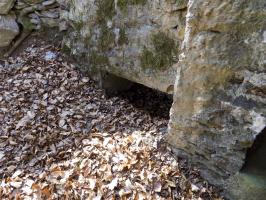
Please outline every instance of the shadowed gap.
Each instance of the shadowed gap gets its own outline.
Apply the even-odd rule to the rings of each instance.
[[[169,119],[169,115],[171,106],[173,101],[172,96],[162,92],[152,89],[140,84],[134,83],[129,90],[121,92],[117,95],[121,98],[126,100],[135,107],[149,113],[152,117],[158,117],[166,119]]]
[[[246,161],[241,171],[244,173],[246,173],[254,175],[261,177],[265,177],[266,180],[266,128],[264,128],[262,132],[259,134],[255,140],[255,141],[252,146],[248,151],[246,157]]]

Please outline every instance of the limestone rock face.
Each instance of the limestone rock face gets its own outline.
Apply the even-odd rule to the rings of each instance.
[[[247,149],[251,147],[255,139],[262,131],[266,125],[266,17],[266,2],[262,0],[229,0],[225,1],[215,0],[189,0],[186,23],[186,27],[182,51],[178,65],[180,72],[176,80],[174,100],[170,115],[169,131],[168,140],[178,156],[186,157],[200,169],[203,176],[212,183],[216,185],[224,186],[226,181],[240,171],[245,161]]]
[[[0,14],[6,14],[10,11],[14,4],[15,0],[0,0]]]
[[[140,83],[152,88],[171,93],[176,75],[176,69],[175,65],[178,60],[179,45],[183,39],[187,1],[178,1],[152,0],[131,1],[115,0],[73,0],[70,4],[70,12],[61,14],[68,19],[74,28],[65,39],[65,44],[80,61],[84,59],[84,63],[88,63],[87,69],[90,70],[100,69],[135,82]]]
[[[44,0],[23,0],[27,3],[29,3],[34,4],[42,2]]]
[[[13,39],[19,34],[19,28],[16,22],[16,17],[13,15],[0,15],[0,47],[4,47],[8,46]]]

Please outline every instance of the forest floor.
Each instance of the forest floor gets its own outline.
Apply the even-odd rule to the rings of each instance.
[[[211,186],[201,178],[197,170],[187,165],[185,160],[174,158],[163,139],[167,129],[168,115],[171,102],[167,97],[154,91],[137,85],[130,91],[115,97],[106,97],[103,91],[96,86],[89,78],[83,76],[75,66],[64,61],[59,49],[44,42],[37,45],[31,45],[25,48],[19,55],[9,58],[0,68],[0,199],[86,199],[90,200],[111,199],[130,199],[134,200],[149,199],[222,199],[218,194],[218,190]]]

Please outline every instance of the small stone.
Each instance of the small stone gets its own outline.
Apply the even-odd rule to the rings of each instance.
[[[33,24],[37,24],[35,25],[40,24],[40,20],[34,18],[29,21]]]
[[[59,19],[47,18],[41,18],[42,23],[47,26],[53,28],[53,27],[57,27],[59,23]]]
[[[199,187],[193,184],[192,183],[191,188],[192,192],[196,192],[199,191]]]
[[[41,17],[50,18],[55,18],[53,19],[58,18],[59,18],[59,11],[55,9],[53,9],[46,11],[42,11],[41,13]]]
[[[18,0],[14,6],[15,9],[19,10],[27,7],[28,5],[26,3],[19,0],[19,2]]]
[[[49,51],[47,52],[46,53],[44,59],[47,61],[53,60],[57,57],[56,53]]]
[[[66,31],[68,29],[68,25],[66,21],[62,21],[59,23],[59,27],[60,33],[62,31]]]
[[[54,0],[48,0],[43,2],[42,1],[42,5],[47,6],[51,5],[57,2]]]

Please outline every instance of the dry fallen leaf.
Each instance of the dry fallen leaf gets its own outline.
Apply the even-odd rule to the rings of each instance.
[[[22,182],[10,182],[10,185],[13,187],[18,189],[19,188],[22,186]]]
[[[116,177],[115,180],[114,178],[110,184],[108,184],[109,191],[110,190],[114,190],[115,186],[116,188],[118,184],[118,180]]]
[[[179,160],[175,160],[170,152],[170,148],[160,149],[167,128],[168,118],[168,113],[171,103],[155,91],[139,86],[117,96],[107,98],[103,91],[98,88],[89,78],[83,76],[75,66],[64,61],[56,48],[39,41],[40,45],[29,46],[15,58],[9,58],[8,63],[9,67],[0,68],[0,135],[0,195],[1,199],[91,199],[95,200],[110,199],[132,200],[151,199],[220,199],[213,187],[206,185],[196,170],[189,168]],[[47,50],[56,53],[57,57],[49,61],[44,59]]]

